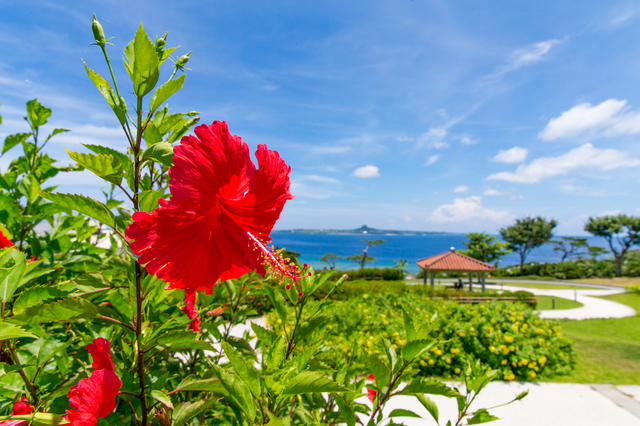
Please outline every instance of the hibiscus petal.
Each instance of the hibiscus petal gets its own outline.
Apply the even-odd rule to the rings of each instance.
[[[115,371],[115,366],[112,360],[110,349],[110,342],[103,338],[95,338],[91,344],[89,344],[84,348],[91,354],[93,362],[92,364],[94,371],[103,369],[107,369],[111,371]]]

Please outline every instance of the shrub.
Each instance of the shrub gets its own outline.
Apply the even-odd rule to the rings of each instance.
[[[348,276],[348,280],[365,279],[375,279],[389,281],[403,280],[405,273],[397,269],[391,268],[363,268],[355,270],[348,270],[344,271],[336,270],[330,279],[334,281],[338,280],[341,277],[346,274]]]
[[[369,293],[349,300],[330,302],[323,307],[323,314],[331,318],[324,332],[324,343],[326,349],[320,359],[329,366],[342,356],[349,353],[354,344],[373,353],[384,353],[384,349],[376,339],[380,334],[390,341],[393,348],[397,350],[407,342],[404,332],[403,308],[412,315],[419,315],[426,319],[437,313],[433,335],[441,342],[420,358],[416,366],[422,376],[458,377],[467,361],[479,361],[494,370],[499,370],[499,377],[508,380],[530,380],[568,373],[572,368],[575,358],[571,342],[563,336],[559,322],[541,319],[522,303],[495,302],[479,304],[460,304],[452,301],[432,300],[406,293],[401,295]],[[275,314],[270,314],[267,320],[277,328],[282,326]]]

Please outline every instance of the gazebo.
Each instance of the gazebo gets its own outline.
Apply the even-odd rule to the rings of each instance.
[[[484,292],[485,288],[485,273],[494,271],[494,266],[462,254],[456,252],[454,247],[450,247],[452,248],[447,252],[418,260],[417,265],[424,270],[424,283],[426,286],[427,280],[427,271],[430,275],[430,282],[432,289],[434,285],[435,272],[469,272],[469,290],[472,291],[472,284],[474,273],[478,277]]]

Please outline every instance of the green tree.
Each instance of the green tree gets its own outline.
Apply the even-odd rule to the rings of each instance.
[[[554,251],[561,252],[562,256],[561,260],[562,262],[574,256],[581,258],[581,255],[586,253],[579,251],[584,248],[588,250],[589,248],[586,238],[563,237],[558,241],[550,241],[554,246]]]
[[[640,217],[633,217],[622,214],[617,215],[608,215],[600,217],[589,217],[584,229],[595,236],[599,236],[605,238],[614,256],[616,267],[616,276],[621,276],[622,270],[622,262],[629,249],[633,246],[640,243]],[[617,244],[614,244],[614,239]]]
[[[404,268],[410,263],[405,259],[399,258],[399,260],[397,261],[393,260],[395,270],[396,269],[398,269],[404,276]]]
[[[362,255],[357,254],[352,256],[346,257],[346,259],[359,263],[360,268],[364,268],[366,262],[370,262],[375,260],[375,258],[367,255],[369,248],[383,243],[386,241],[380,239],[378,240],[362,240],[361,242],[366,244],[365,248]]]
[[[335,262],[337,259],[341,259],[343,257],[332,253],[328,253],[326,254],[319,259],[324,262],[325,262],[329,265],[329,269],[335,269]]]
[[[522,273],[525,259],[533,249],[539,247],[553,238],[553,229],[557,226],[557,222],[552,219],[548,221],[545,218],[528,216],[522,219],[517,219],[515,224],[506,228],[500,229],[500,235],[508,244],[509,249],[518,253],[520,257],[520,273]]]
[[[508,243],[499,242],[496,237],[483,233],[469,233],[464,236],[470,241],[463,242],[463,243],[467,249],[459,252],[463,254],[486,263],[499,262],[502,256],[510,252]]]

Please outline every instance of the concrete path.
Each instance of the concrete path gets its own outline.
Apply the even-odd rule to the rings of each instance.
[[[600,318],[621,318],[636,315],[635,310],[625,305],[615,302],[590,296],[601,296],[622,293],[626,290],[619,288],[611,288],[596,290],[579,290],[561,289],[557,290],[549,289],[538,289],[527,287],[503,286],[504,290],[508,290],[512,291],[523,290],[530,292],[536,295],[553,296],[566,299],[575,300],[584,305],[583,307],[564,310],[548,310],[539,312],[541,318],[569,319],[578,320]]]
[[[501,419],[490,424],[498,426],[565,426],[569,425],[592,426],[640,426],[640,403],[619,390],[624,387],[628,393],[630,388],[640,396],[640,386],[609,387],[605,385],[565,384],[555,383],[531,383],[491,382],[480,394],[472,406],[472,411],[482,408],[488,408],[490,413]],[[420,415],[423,419],[398,417],[396,421],[409,426],[437,425],[427,411],[414,397],[400,396],[391,399],[383,413],[387,415],[393,410],[399,408],[410,410]],[[432,395],[431,399],[437,404],[440,415],[440,424],[445,425],[449,419],[454,423],[457,418],[456,401]],[[503,407],[490,408],[512,400],[515,396],[528,389],[530,394],[522,400]],[[360,402],[370,404],[365,396]],[[605,386],[602,391],[597,390],[597,386]]]

